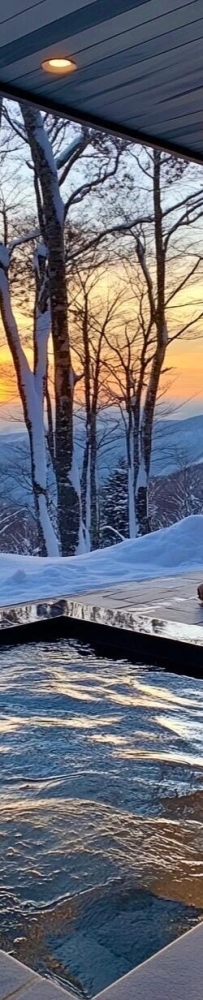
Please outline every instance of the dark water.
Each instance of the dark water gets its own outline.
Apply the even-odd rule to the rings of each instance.
[[[54,978],[80,995],[90,997],[203,917],[203,683],[123,661],[107,661],[73,643],[64,641],[49,645],[40,644],[0,653],[0,945],[44,974]]]

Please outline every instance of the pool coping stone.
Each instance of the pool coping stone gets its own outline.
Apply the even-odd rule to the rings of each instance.
[[[184,1000],[187,996],[192,1000],[202,1000],[203,994],[203,920],[202,922],[123,977],[96,996],[93,1000],[175,1000]],[[5,952],[0,951],[0,1000],[45,1000],[73,1000],[73,995],[48,979],[44,979]]]

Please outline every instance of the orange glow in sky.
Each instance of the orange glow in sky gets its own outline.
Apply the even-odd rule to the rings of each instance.
[[[203,319],[202,322],[202,336],[195,338],[195,326],[191,329],[190,339],[181,338],[174,341],[168,348],[166,362],[166,367],[172,370],[162,377],[162,386],[167,383],[167,395],[170,400],[177,399],[182,402],[197,397],[203,402]],[[1,325],[0,334],[0,406],[9,403],[12,410],[12,403],[18,402],[18,395],[17,382],[9,349],[5,342]],[[184,325],[188,319],[188,313],[191,317],[201,312],[201,283],[196,282],[193,286],[179,294],[175,301],[176,309],[172,310],[169,315],[172,332]],[[28,327],[25,316],[16,313],[16,318],[23,333]],[[26,354],[32,366],[32,352],[27,347]],[[199,322],[198,331],[201,335],[201,323]],[[187,308],[187,300],[191,305],[191,309]],[[111,276],[107,283],[112,284]],[[197,298],[200,304],[195,305]]]

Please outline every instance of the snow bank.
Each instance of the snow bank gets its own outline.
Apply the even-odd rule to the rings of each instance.
[[[109,585],[161,577],[196,570],[203,574],[203,515],[196,515],[187,518],[169,528],[160,530],[142,538],[124,542],[112,547],[81,556],[66,558],[45,558],[4,554],[0,554],[0,605],[33,600],[61,595],[67,595],[108,587]]]

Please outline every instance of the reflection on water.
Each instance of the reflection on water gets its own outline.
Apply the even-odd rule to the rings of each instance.
[[[0,945],[44,974],[51,976],[80,995],[90,997],[203,917],[203,683],[133,664],[100,659],[86,649],[65,640],[54,644],[40,644],[2,652],[0,678],[0,753],[1,773],[0,792]]]

